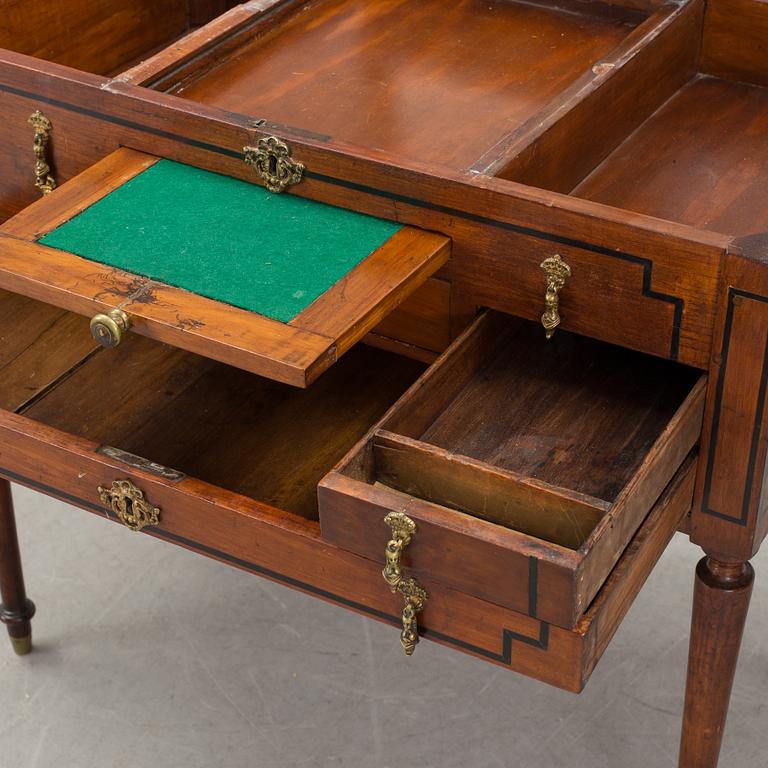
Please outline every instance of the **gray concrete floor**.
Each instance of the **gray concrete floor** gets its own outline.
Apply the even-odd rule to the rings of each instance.
[[[7,768],[291,768],[299,766],[370,768],[490,768],[520,766],[527,768],[674,768],[683,695],[693,570],[700,553],[678,535],[651,577],[581,697],[568,694],[425,641],[410,661],[401,655],[396,630],[107,522],[20,488],[14,488],[29,591],[39,608],[35,623],[36,653],[21,660],[0,644],[0,767]],[[721,763],[722,768],[768,767],[768,724],[765,701],[768,685],[768,589],[759,578],[768,563],[768,550],[755,560],[758,575]]]

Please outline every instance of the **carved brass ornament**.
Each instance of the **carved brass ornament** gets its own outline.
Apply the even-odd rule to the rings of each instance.
[[[34,173],[35,177],[35,187],[45,196],[54,190],[57,185],[55,180],[51,174],[51,169],[48,159],[47,150],[53,127],[50,120],[37,110],[29,117],[28,123],[35,129],[33,147],[35,159]]]
[[[561,322],[559,311],[559,292],[564,286],[566,281],[571,275],[571,268],[558,254],[544,260],[540,266],[544,271],[547,277],[547,285],[545,297],[545,311],[540,318],[546,333],[546,338],[550,339]]]
[[[98,314],[94,316],[90,322],[90,330],[93,337],[102,347],[109,348],[117,346],[121,341],[123,332],[127,331],[130,326],[130,318],[122,309],[113,309],[107,314]]]
[[[405,599],[405,605],[402,616],[403,628],[401,632],[401,643],[407,656],[412,656],[416,645],[419,641],[417,621],[417,614],[423,610],[428,597],[427,591],[412,577],[399,583],[397,589]]]
[[[291,159],[289,146],[275,136],[259,139],[256,147],[248,146],[244,147],[244,161],[252,167],[264,182],[267,189],[274,193],[281,193],[289,186],[301,182],[304,170],[304,165]]]
[[[392,537],[387,543],[385,552],[386,564],[381,574],[393,592],[400,592],[405,601],[402,617],[403,628],[401,632],[401,643],[407,656],[411,656],[419,639],[417,621],[417,614],[422,611],[428,598],[428,592],[413,578],[404,579],[401,562],[402,552],[416,532],[416,523],[402,512],[389,512],[383,521],[392,529]]]
[[[158,526],[160,519],[160,509],[149,504],[145,499],[142,491],[137,488],[130,480],[115,480],[110,488],[97,487],[101,501],[111,509],[122,523],[132,531],[139,531],[148,526]]]
[[[401,512],[389,512],[384,521],[392,530],[392,538],[387,543],[385,552],[386,564],[382,573],[385,580],[394,591],[402,578],[401,557],[403,551],[410,541],[416,530],[414,521]]]

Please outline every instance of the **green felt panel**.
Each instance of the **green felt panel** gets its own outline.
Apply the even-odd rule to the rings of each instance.
[[[285,194],[273,194],[253,184],[167,160],[161,160],[40,240],[45,245],[162,282],[284,322],[291,320],[400,229],[397,224]]]

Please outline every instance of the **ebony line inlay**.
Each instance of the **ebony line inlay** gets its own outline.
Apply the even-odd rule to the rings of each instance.
[[[766,394],[768,390],[768,343],[763,357],[761,375],[753,424],[751,443],[740,516],[738,517],[713,509],[710,505],[711,486],[719,433],[719,425],[724,393],[724,384],[727,370],[732,332],[733,319],[736,297],[768,304],[768,297],[738,289],[729,286],[728,293],[728,302],[724,327],[721,360],[716,386],[710,440],[708,448],[701,507],[703,513],[740,526],[746,526],[749,519],[749,505],[755,473]]]

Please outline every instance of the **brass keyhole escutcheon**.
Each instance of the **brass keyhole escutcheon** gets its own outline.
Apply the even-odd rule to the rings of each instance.
[[[417,614],[423,610],[428,598],[428,593],[415,578],[403,578],[401,559],[403,551],[416,533],[416,523],[402,512],[389,512],[383,521],[392,529],[392,537],[387,543],[385,550],[385,566],[381,574],[393,593],[399,591],[405,601],[402,617],[401,643],[406,655],[411,656],[419,640],[417,620]]]
[[[122,338],[122,334],[130,328],[130,318],[123,310],[117,309],[113,309],[107,314],[98,314],[91,319],[90,324],[90,330],[93,337],[102,347],[109,348],[116,347],[120,342]]]
[[[158,526],[160,519],[160,509],[150,504],[144,497],[143,492],[134,485],[131,480],[114,480],[110,488],[99,486],[98,491],[101,500],[118,518],[127,527],[133,531],[139,531],[148,526]]]
[[[244,146],[244,161],[255,170],[257,174],[264,182],[268,191],[275,193],[282,193],[288,186],[299,183],[302,179],[304,170],[304,164],[292,160],[289,146],[275,136],[260,138],[256,146]]]
[[[571,275],[571,268],[562,258],[559,254],[555,255],[544,260],[540,266],[546,275],[547,283],[545,298],[545,310],[541,317],[541,321],[546,333],[546,338],[550,339],[561,322],[559,311],[559,293],[564,286],[566,281]]]

